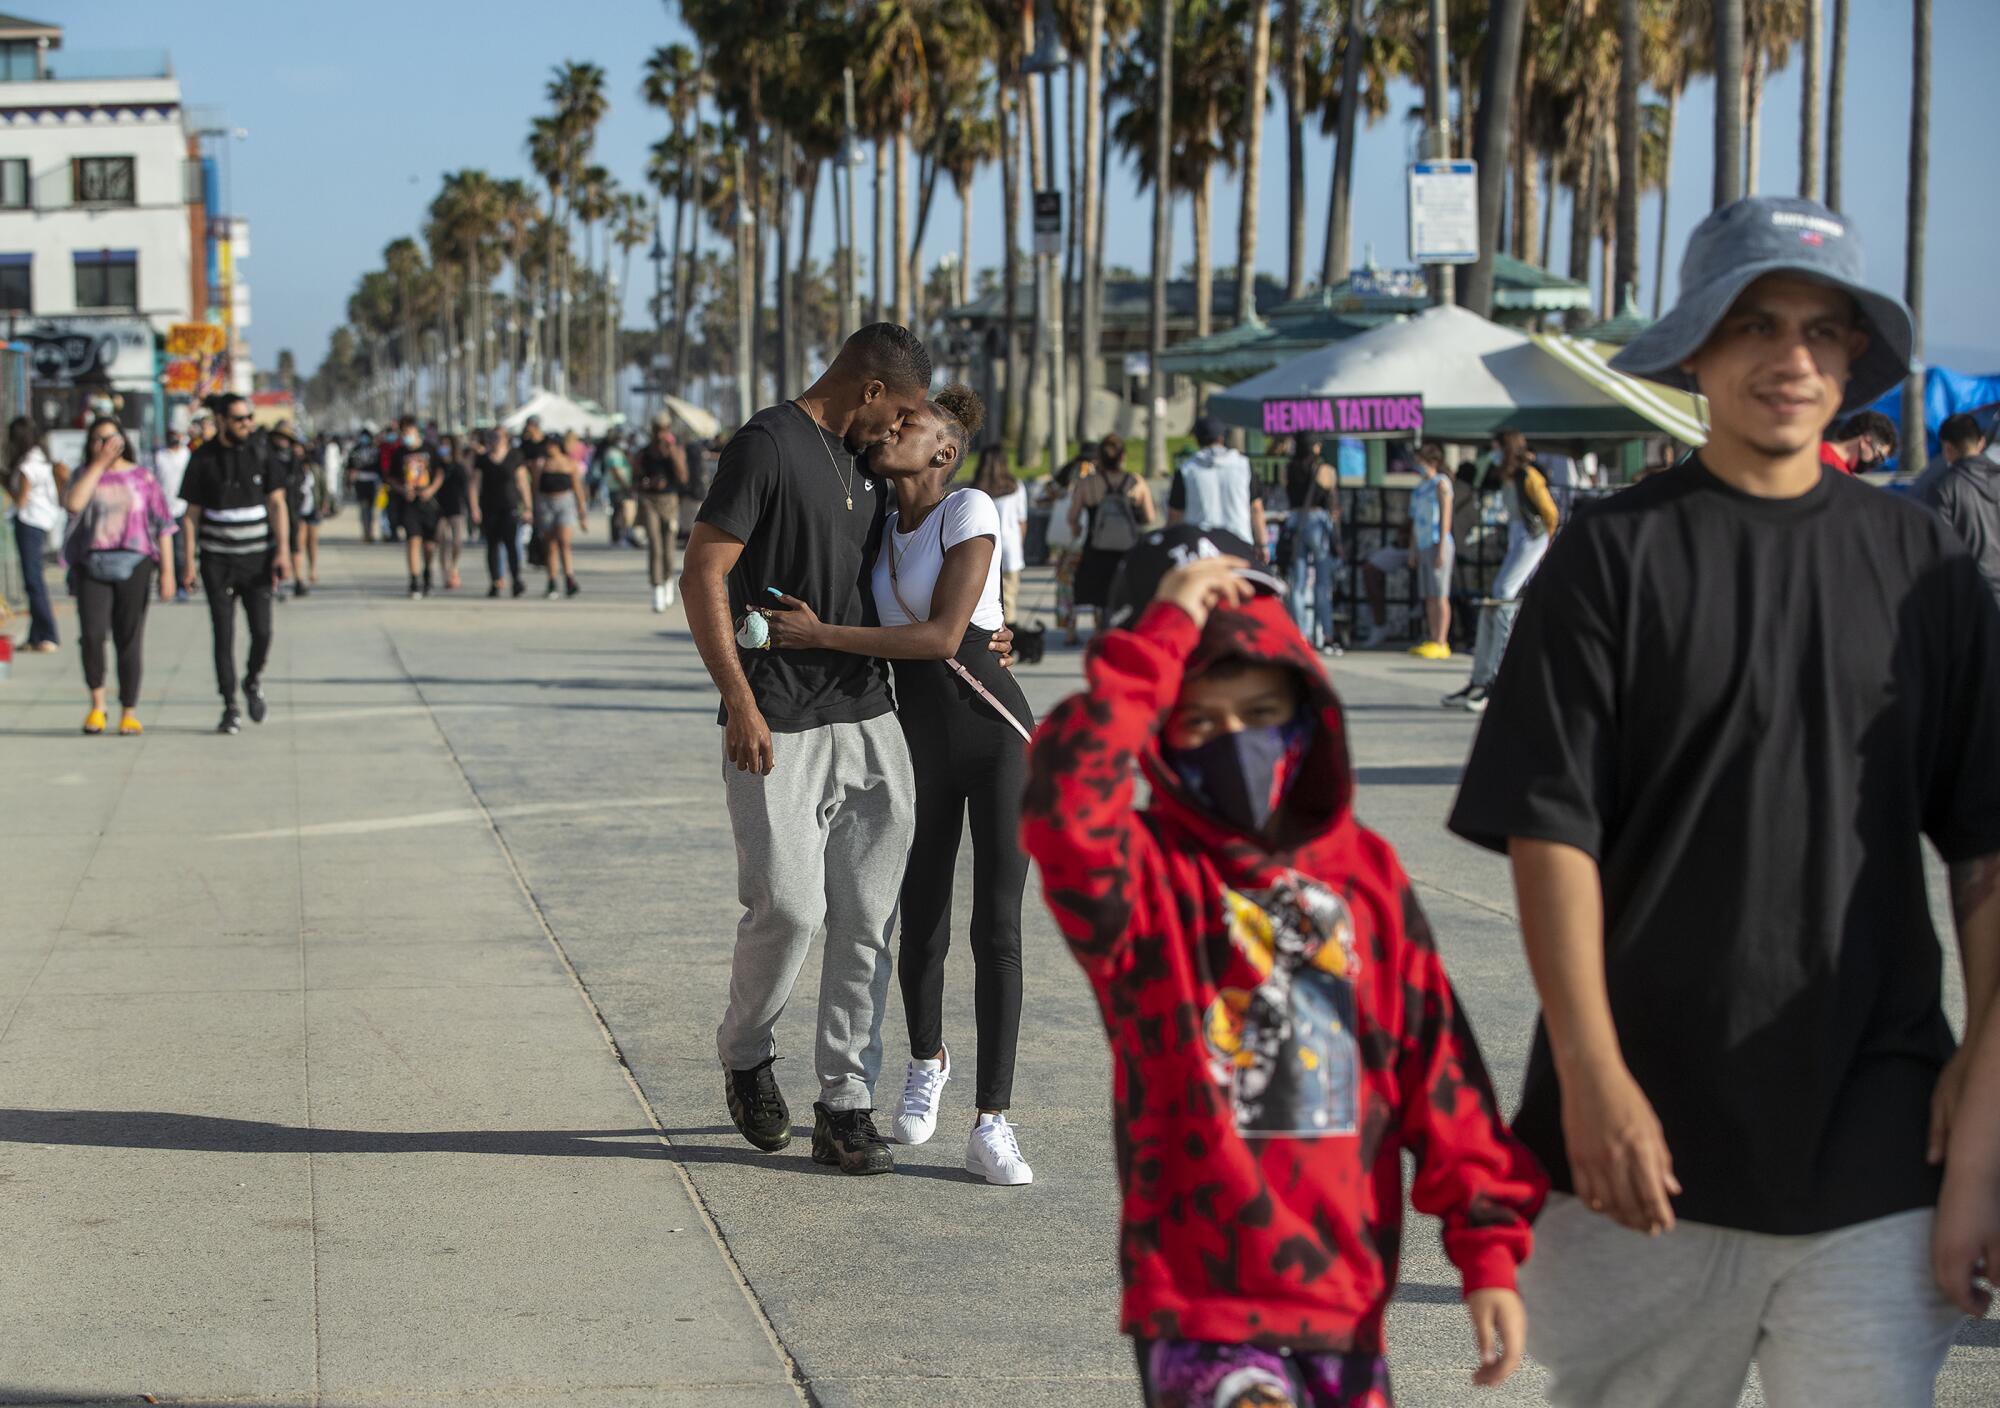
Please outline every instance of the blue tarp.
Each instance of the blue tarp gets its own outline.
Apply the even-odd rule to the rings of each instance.
[[[1972,411],[2000,402],[2000,374],[1974,376],[1934,367],[1927,370],[1925,386],[1925,415],[1929,455],[1934,460],[1940,452],[1939,428],[1944,420],[1955,414]],[[1899,387],[1884,395],[1870,409],[1883,413],[1896,423],[1901,432],[1903,389]]]

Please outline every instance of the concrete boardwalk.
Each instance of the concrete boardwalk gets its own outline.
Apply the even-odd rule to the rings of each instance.
[[[1107,1068],[1096,1012],[1031,887],[1017,1115],[1038,1182],[1026,1190],[989,1189],[961,1172],[970,1066],[931,1145],[898,1152],[898,1177],[850,1182],[810,1165],[804,1137],[778,1157],[755,1153],[729,1129],[712,1048],[737,910],[712,693],[679,620],[646,612],[642,554],[587,549],[580,599],[404,598],[399,550],[346,543],[329,551],[320,592],[280,608],[269,723],[217,739],[206,614],[198,604],[153,610],[143,740],[85,739],[71,616],[62,654],[20,660],[0,695],[0,822],[10,886],[0,916],[0,1358],[0,1403],[466,1404],[999,1405],[1133,1401],[1129,1351],[1115,1333],[1116,1273]],[[1533,1013],[1503,864],[1451,840],[1440,827],[1472,725],[1434,706],[1463,670],[1381,654],[1337,667],[1354,723],[1365,817],[1403,850],[1509,1103]],[[1470,1335],[1432,1224],[1414,1219],[1390,1336],[1401,1401],[1413,1405],[1538,1402],[1533,1365],[1500,1393],[1472,1391]],[[2000,1392],[2000,1334],[1988,1323],[1964,1332],[1939,1401],[1990,1404]],[[781,1076],[798,1121],[809,1111],[813,963],[781,1028]],[[960,946],[948,982],[947,1036],[971,1059],[970,961]],[[1038,710],[1075,685],[1077,657],[1059,652],[1022,676]],[[893,1100],[905,1046],[899,1005],[890,1014],[882,1103]]]

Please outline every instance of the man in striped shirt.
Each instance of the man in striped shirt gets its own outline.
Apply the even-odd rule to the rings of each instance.
[[[262,723],[268,711],[260,680],[271,649],[273,588],[290,575],[289,534],[284,482],[252,437],[253,412],[247,399],[230,396],[217,405],[218,433],[192,454],[180,491],[188,504],[203,591],[211,614],[217,682],[225,707],[217,732],[234,735],[240,731],[234,646],[235,602],[242,601],[252,641],[243,681],[244,701],[253,722]]]

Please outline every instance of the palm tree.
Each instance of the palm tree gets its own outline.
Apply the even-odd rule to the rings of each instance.
[[[531,121],[527,147],[531,166],[548,191],[549,208],[545,223],[552,231],[564,228],[560,200],[569,183],[570,171],[566,134],[558,116],[542,115]],[[534,353],[541,382],[552,386],[556,359],[554,303],[560,286],[557,277],[558,241],[543,241],[541,291],[546,313]]]
[[[674,220],[671,250],[673,291],[677,327],[685,324],[682,300],[685,275],[681,253],[686,211],[690,196],[689,178],[696,165],[695,145],[688,132],[690,124],[699,121],[701,70],[696,54],[688,46],[676,43],[656,48],[647,60],[641,86],[642,100],[666,114],[672,127],[669,137],[654,145],[648,174],[660,195],[674,202]],[[663,357],[667,351],[663,345],[656,354]]]
[[[960,304],[971,301],[972,189],[979,171],[1000,157],[999,120],[989,112],[990,86],[982,80],[966,97],[939,116],[936,138],[936,162],[950,181],[960,207],[960,251],[955,298]]]
[[[1307,43],[1304,30],[1304,0],[1284,0],[1280,35],[1287,132],[1288,224],[1286,294],[1288,300],[1300,297],[1305,290],[1306,230],[1306,183],[1304,153],[1305,116],[1310,107],[1306,92],[1308,68]]]
[[[1901,467],[1906,474],[1922,473],[1927,463],[1927,432],[1922,364],[1922,318],[1925,266],[1925,232],[1927,227],[1929,131],[1931,87],[1931,0],[1913,0],[1913,45],[1910,144],[1910,180],[1908,190],[1905,300],[1912,317],[1914,370],[1905,382],[1902,410],[1903,440]]]
[[[893,162],[894,227],[890,247],[894,263],[890,276],[893,320],[906,325],[911,321],[912,296],[909,251],[909,184],[908,161],[911,125],[927,116],[928,91],[924,20],[914,0],[877,0],[866,9],[867,20],[859,46],[866,58],[861,77],[864,100],[886,131]]]
[[[1639,263],[1639,193],[1643,176],[1640,161],[1640,113],[1639,94],[1643,54],[1640,19],[1641,0],[1618,0],[1619,73],[1617,104],[1617,153],[1618,175],[1615,220],[1616,245],[1613,266],[1605,271],[1606,299],[1614,313],[1628,289],[1636,289]]]
[[[613,294],[631,287],[631,262],[634,251],[646,245],[654,238],[655,226],[653,212],[647,199],[638,192],[626,192],[619,195],[612,217],[611,238],[622,255],[621,276],[613,289]],[[608,410],[616,410],[620,342],[619,333],[622,305],[617,297],[608,298],[606,405]]]
[[[553,75],[546,87],[546,96],[556,109],[565,177],[572,179],[591,151],[597,129],[609,109],[604,70],[594,63],[567,61],[553,69]],[[572,282],[565,259],[565,276],[559,289],[558,322],[558,344],[560,356],[559,389],[567,392],[570,361],[570,286]]]
[[[1714,71],[1717,76],[1715,113],[1713,206],[1718,209],[1743,195],[1744,92],[1736,76],[1744,73],[1745,0],[1714,0]]]
[[[1527,7],[1526,0],[1498,0],[1489,20],[1475,142],[1479,174],[1479,255],[1460,291],[1462,304],[1484,318],[1492,315],[1494,257],[1498,252],[1503,185],[1509,163],[1509,145],[1515,125],[1514,104],[1520,78],[1521,42]],[[1622,0],[1625,5],[1636,6],[1637,0]]]
[[[1083,59],[1083,135],[1078,164],[1081,189],[1076,205],[1075,229],[1080,255],[1080,286],[1078,292],[1078,392],[1075,425],[1076,439],[1088,439],[1091,429],[1091,408],[1102,377],[1102,232],[1104,224],[1103,163],[1106,152],[1106,46],[1127,36],[1137,24],[1141,0],[1067,0],[1060,12],[1064,14],[1066,41]]]
[[[1662,179],[1659,188],[1652,317],[1660,318],[1664,303],[1672,168],[1678,104],[1692,75],[1708,64],[1713,42],[1713,23],[1707,7],[1710,0],[1664,0],[1647,17],[1643,60],[1647,84],[1665,100],[1660,118]]]
[[[582,246],[586,276],[590,273],[594,246],[593,237],[596,227],[607,220],[611,215],[616,194],[616,183],[608,169],[600,165],[591,165],[576,172],[571,211],[582,227]],[[601,346],[601,339],[587,336],[582,339],[584,346],[593,350],[577,360],[584,366],[593,366],[598,360],[595,349]],[[566,289],[565,304],[565,329],[567,324],[566,312],[571,296]],[[597,317],[597,309],[589,309],[590,319]],[[578,377],[581,384],[590,385],[588,378]],[[569,379],[566,366],[564,376],[566,391]],[[567,331],[563,339],[567,348]],[[601,278],[598,291],[602,289]]]
[[[1155,69],[1153,139],[1151,180],[1154,194],[1149,347],[1149,390],[1147,478],[1163,477],[1167,468],[1166,433],[1163,412],[1167,387],[1164,364],[1167,313],[1166,284],[1171,253],[1169,185],[1173,152],[1173,133],[1175,0],[1157,0],[1152,34]]]
[[[1745,82],[1746,195],[1757,193],[1761,162],[1761,113],[1764,84],[1769,73],[1786,67],[1791,51],[1802,35],[1805,22],[1802,0],[1745,0],[1748,67]]]
[[[1241,160],[1243,175],[1239,220],[1236,321],[1238,325],[1255,320],[1256,251],[1258,231],[1258,199],[1264,112],[1268,99],[1271,23],[1270,0],[1252,0],[1251,32]]]
[[[1339,85],[1324,89],[1320,103],[1323,130],[1335,135],[1335,150],[1322,269],[1322,284],[1329,287],[1347,279],[1350,269],[1352,186],[1358,122],[1364,114],[1371,125],[1387,114],[1391,79],[1414,68],[1410,30],[1399,33],[1394,25],[1369,22],[1363,0],[1346,0],[1345,20],[1337,42],[1341,62]]]
[[[1817,201],[1820,188],[1821,59],[1823,48],[1823,0],[1804,0],[1803,66],[1801,92],[1800,147],[1800,196]]]
[[[390,242],[383,250],[383,266],[393,283],[395,316],[400,349],[399,356],[405,383],[400,390],[406,408],[414,409],[417,393],[417,333],[421,286],[428,273],[423,250],[414,239],[404,236]]]
[[[1842,185],[1843,131],[1846,61],[1848,0],[1832,0],[1831,45],[1827,96],[1825,168],[1825,202],[1830,207],[1838,211],[1842,204]]]

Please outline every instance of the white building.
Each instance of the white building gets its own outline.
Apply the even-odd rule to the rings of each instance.
[[[197,132],[191,131],[168,57],[66,55],[59,26],[0,14],[0,322],[9,338],[29,343],[33,358],[33,410],[44,422],[73,424],[111,390],[120,394],[129,424],[157,428],[166,408],[159,389],[166,333],[174,324],[210,320],[211,218]]]

